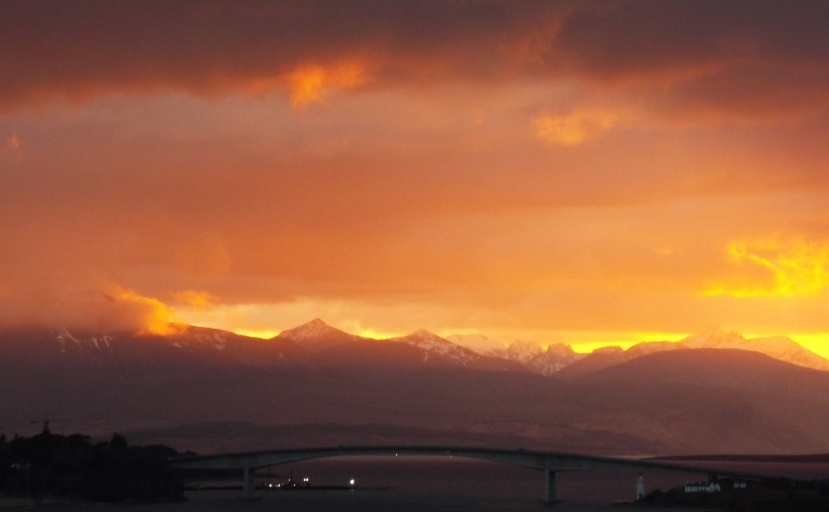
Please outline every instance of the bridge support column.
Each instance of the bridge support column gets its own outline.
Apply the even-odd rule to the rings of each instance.
[[[640,472],[637,478],[636,497],[636,501],[642,500],[645,496],[645,491],[644,476]]]
[[[255,470],[251,468],[244,468],[243,495],[244,500],[252,500],[256,498],[255,489]]]
[[[556,495],[556,473],[549,469],[544,469],[544,502],[548,504],[553,504],[557,502]]]

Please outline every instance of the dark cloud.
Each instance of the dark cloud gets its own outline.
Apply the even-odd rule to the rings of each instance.
[[[655,111],[683,117],[721,115],[760,119],[824,108],[829,100],[829,4],[822,2],[783,2],[769,1],[699,2],[687,1],[665,2],[634,1],[630,2],[610,2],[573,12],[562,25],[552,50],[565,58],[568,70],[604,83],[617,84],[634,84],[642,89]]]
[[[585,72],[604,77],[617,78],[645,75],[662,75],[710,72],[719,68],[729,68],[761,63],[791,66],[798,65],[825,71],[829,58],[829,5],[824,2],[736,1],[725,2],[659,1],[631,1],[627,2],[605,2],[586,9],[575,10],[564,22],[557,36],[556,50],[564,53]]]
[[[150,1],[4,2],[0,28],[0,104],[7,108],[62,96],[79,101],[109,91],[146,92],[180,90],[209,95],[274,86],[290,87],[289,74],[308,63],[324,66],[359,61],[371,79],[358,82],[361,86],[384,87],[463,80],[488,81],[574,77],[603,84],[635,84],[668,93],[680,106],[687,90],[695,107],[702,98],[707,108],[743,115],[746,109],[728,99],[747,89],[759,109],[781,110],[772,100],[785,94],[796,109],[826,103],[829,59],[829,4],[822,2],[699,2],[619,1],[579,3],[527,1],[375,1],[230,2],[222,1]]]

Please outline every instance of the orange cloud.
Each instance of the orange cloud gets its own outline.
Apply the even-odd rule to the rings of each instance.
[[[616,125],[622,117],[621,113],[599,110],[580,110],[565,116],[542,115],[532,120],[538,138],[552,144],[558,144],[567,146],[580,144],[587,139],[594,137]]]
[[[16,133],[12,133],[12,134],[5,138],[3,146],[6,149],[12,151],[17,150],[21,147],[22,143],[21,139]]]
[[[303,109],[311,103],[324,103],[325,90],[353,88],[365,84],[369,79],[364,66],[356,62],[347,62],[334,66],[327,67],[316,64],[308,64],[299,66],[288,74],[287,79],[291,89],[291,105],[297,109]]]
[[[29,280],[21,286],[0,287],[0,327],[32,325],[53,328],[76,328],[112,332],[124,331],[149,334],[168,334],[174,327],[174,310],[162,302],[111,282],[98,279],[69,278],[51,275],[50,288],[45,288]]]
[[[171,322],[174,316],[174,311],[159,300],[141,295],[131,290],[124,289],[114,284],[107,284],[104,293],[109,304],[98,313],[102,322],[115,329],[122,328],[127,329],[132,328],[141,333],[162,335],[170,333],[173,329]]]
[[[179,292],[173,294],[174,300],[176,304],[182,304],[188,307],[199,311],[203,311],[214,305],[217,299],[217,297],[207,292],[201,292],[190,290]]]

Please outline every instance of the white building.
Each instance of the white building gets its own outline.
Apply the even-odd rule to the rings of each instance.
[[[714,481],[710,482],[699,482],[689,483],[684,486],[684,493],[709,492],[707,493],[719,492],[721,491],[721,487],[719,483]]]

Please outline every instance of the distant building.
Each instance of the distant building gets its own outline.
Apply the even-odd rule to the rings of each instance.
[[[684,493],[691,493],[706,492],[710,493],[719,492],[722,490],[720,483],[716,481],[709,482],[697,482],[689,483],[684,486]]]
[[[640,473],[637,478],[636,499],[637,501],[642,499],[645,497],[645,493],[644,476]]]
[[[694,482],[686,484],[683,491],[687,493],[704,492],[720,492],[724,489],[729,490],[738,490],[747,488],[747,481],[745,480],[732,478],[726,478],[716,479],[716,478],[706,482]]]

